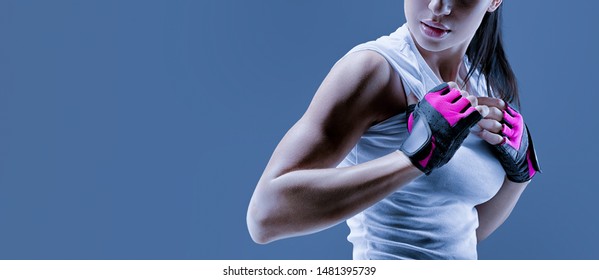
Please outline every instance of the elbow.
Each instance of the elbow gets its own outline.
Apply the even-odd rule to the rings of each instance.
[[[267,244],[274,240],[273,238],[266,234],[264,230],[250,226],[250,224],[248,224],[249,231],[251,239],[256,243],[262,245]]]
[[[251,203],[247,213],[246,219],[247,227],[251,238],[255,243],[260,244],[266,244],[271,242],[275,240],[275,237],[272,233],[272,226],[269,225],[268,221],[269,219],[265,211],[261,211],[255,207]]]
[[[247,226],[250,236],[255,243],[260,244],[265,244],[288,237],[295,236],[297,228],[293,221],[293,216],[289,210],[290,206],[282,202],[290,200],[280,188],[270,185],[262,185],[259,183],[250,201],[247,212],[246,219]]]
[[[479,244],[487,237],[482,236],[478,234],[476,235],[477,239],[477,244]]]
[[[261,222],[250,215],[249,211],[248,214],[246,221],[247,219],[247,225],[250,236],[253,241],[258,244],[265,244],[269,243],[272,239],[265,233],[267,232],[265,228]]]
[[[487,230],[482,229],[478,228],[480,229],[477,229],[476,234],[477,239],[477,243],[479,243],[486,239],[492,232],[491,232]]]

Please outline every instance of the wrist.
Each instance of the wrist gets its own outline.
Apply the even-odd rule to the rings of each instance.
[[[411,158],[407,156],[404,152],[400,150],[396,150],[395,153],[398,162],[400,162],[407,173],[414,174],[418,176],[425,174],[425,171],[421,170],[417,165],[415,165]]]
[[[511,180],[510,179],[510,178],[506,176],[504,185],[508,188],[513,189],[519,189],[524,190],[532,180],[532,178],[530,178],[526,181],[522,182],[515,182]]]

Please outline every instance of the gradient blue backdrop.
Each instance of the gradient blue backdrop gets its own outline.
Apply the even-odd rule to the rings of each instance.
[[[403,1],[311,0],[282,1],[274,0],[149,1],[135,0],[85,1],[1,0],[0,5],[0,259],[350,259],[352,246],[345,239],[349,229],[343,224],[314,235],[275,242],[266,246],[253,244],[246,230],[245,213],[253,188],[278,141],[303,112],[331,65],[354,45],[392,32],[404,22]],[[528,188],[508,222],[480,245],[480,259],[599,259],[598,185],[595,172],[598,153],[596,105],[599,101],[596,85],[599,74],[598,1],[555,2],[536,0],[521,1],[505,0],[505,40],[509,57],[521,83],[524,113],[533,132],[544,171]]]

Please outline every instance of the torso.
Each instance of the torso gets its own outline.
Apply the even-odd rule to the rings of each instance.
[[[422,176],[408,184],[403,186],[389,196],[347,221],[351,231],[348,240],[354,244],[354,259],[476,259],[476,229],[479,225],[475,206],[492,198],[501,186],[505,174],[486,143],[471,132],[449,163],[427,176]],[[406,118],[404,114],[406,95],[413,94],[420,99],[431,88],[440,82],[423,63],[406,36],[407,28],[402,27],[395,33],[388,37],[356,47],[353,51],[368,50],[375,51],[384,56],[397,73],[397,80],[390,84],[389,89],[398,113],[370,127],[339,166],[356,165],[397,151],[407,136]],[[486,96],[486,92],[480,92],[486,87],[472,82],[468,84],[471,94],[482,96]]]

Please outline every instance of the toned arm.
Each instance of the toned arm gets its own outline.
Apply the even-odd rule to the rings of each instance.
[[[508,218],[524,190],[530,181],[522,183],[511,182],[506,178],[502,186],[498,192],[493,198],[486,202],[477,206],[476,205],[479,219],[479,226],[476,231],[478,243],[486,238],[493,232]]]
[[[512,182],[506,177],[498,193],[490,200],[476,207],[478,212],[479,220],[479,226],[476,233],[479,242],[485,239],[501,225],[508,218],[524,190],[531,180],[521,183]],[[497,145],[502,142],[504,137],[501,133],[503,126],[502,121],[504,117],[503,112],[506,108],[506,103],[500,99],[488,97],[478,97],[478,103],[489,107],[489,113],[486,118],[480,121],[479,125],[482,130],[479,134],[480,138],[492,145]]]
[[[396,152],[369,162],[350,167],[336,168],[338,164],[370,126],[402,111],[407,107],[401,81],[384,58],[375,52],[363,51],[349,55],[336,64],[321,85],[304,115],[287,133],[276,148],[259,181],[250,202],[247,215],[248,228],[254,241],[264,243],[287,237],[307,234],[327,228],[345,220],[380,200],[398,188],[422,174],[402,152]]]

